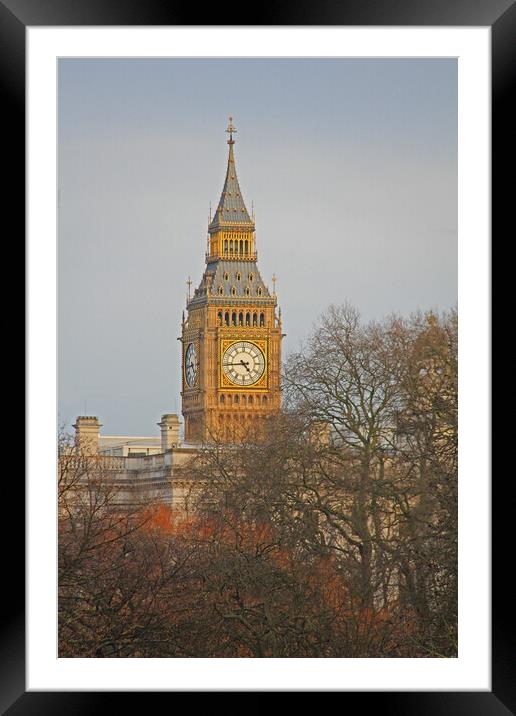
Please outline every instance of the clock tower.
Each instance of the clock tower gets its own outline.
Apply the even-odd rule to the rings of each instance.
[[[276,314],[277,302],[274,276],[272,294],[264,283],[258,270],[254,218],[249,215],[242,196],[236,173],[233,136],[236,131],[230,116],[227,130],[229,150],[226,175],[220,200],[208,227],[206,267],[199,286],[191,296],[189,288],[186,310],[182,323],[182,412],[185,422],[185,439],[187,443],[219,442],[233,443],[245,440],[247,435],[256,435],[265,418],[279,411],[281,398],[280,378],[282,329],[280,312]]]

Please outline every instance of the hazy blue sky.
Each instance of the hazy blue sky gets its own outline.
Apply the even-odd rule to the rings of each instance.
[[[180,412],[180,325],[188,274],[197,286],[203,273],[209,203],[216,207],[222,187],[227,161],[227,116],[232,113],[237,130],[235,150],[238,175],[248,209],[254,199],[260,271],[268,285],[274,271],[278,277],[277,291],[285,328],[284,357],[297,348],[327,304],[347,301],[355,305],[366,319],[427,308],[446,309],[457,302],[457,60],[249,59],[64,59],[59,62],[58,133],[59,232],[58,236],[59,420],[70,423],[83,412],[100,416],[104,434],[158,434],[156,423],[164,412]]]

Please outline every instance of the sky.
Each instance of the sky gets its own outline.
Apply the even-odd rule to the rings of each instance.
[[[284,331],[283,360],[298,349],[328,305],[348,302],[357,308],[365,321],[394,313],[407,315],[416,310],[447,310],[457,304],[457,63],[455,59],[122,59],[63,59],[58,64],[58,406],[60,423],[69,427],[79,414],[98,415],[104,434],[159,435],[158,421],[163,413],[180,413],[181,362],[179,337],[189,275],[197,287],[204,269],[209,205],[217,206],[226,171],[228,114],[234,116],[236,169],[247,209],[254,203],[259,270],[269,287],[274,272]]]

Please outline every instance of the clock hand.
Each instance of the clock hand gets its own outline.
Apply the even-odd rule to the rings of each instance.
[[[241,360],[237,363],[223,363],[223,366],[228,366],[243,365],[246,370],[251,374],[251,372],[248,366],[250,362]]]

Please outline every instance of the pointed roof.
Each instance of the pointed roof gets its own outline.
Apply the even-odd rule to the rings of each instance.
[[[277,301],[275,294],[271,294],[264,282],[255,261],[221,260],[215,260],[208,264],[198,287],[191,298],[187,302],[188,311],[194,307],[214,303],[249,305],[254,306],[272,302],[275,306]]]
[[[229,149],[227,168],[225,180],[221,196],[213,218],[208,228],[208,232],[213,232],[223,227],[233,228],[237,225],[246,225],[254,229],[254,222],[251,218],[245,205],[240,188],[236,171],[233,146],[235,142],[232,135],[237,131],[232,124],[232,117],[229,117],[229,125],[226,131],[231,135],[228,141]]]

